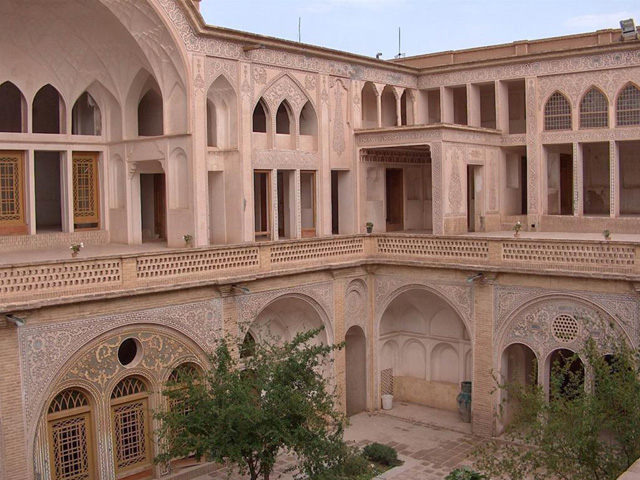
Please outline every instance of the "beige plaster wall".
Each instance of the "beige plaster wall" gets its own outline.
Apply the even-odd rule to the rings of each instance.
[[[447,382],[429,381],[412,377],[394,376],[394,401],[403,401],[449,411],[457,411],[457,402],[456,398],[460,390],[459,385]]]

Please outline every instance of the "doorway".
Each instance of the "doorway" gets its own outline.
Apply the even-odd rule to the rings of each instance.
[[[271,240],[270,217],[270,194],[270,171],[260,171],[256,170],[254,173],[254,220],[255,240]]]
[[[278,238],[282,239],[295,237],[295,233],[292,229],[292,225],[295,225],[295,218],[293,215],[295,209],[291,194],[295,190],[294,177],[294,171],[277,171],[277,200],[278,222]]]
[[[316,236],[316,175],[315,171],[300,171],[300,186],[301,230],[301,234],[303,238],[310,238]]]
[[[467,224],[468,232],[473,232],[484,231],[482,196],[482,166],[478,165],[467,165]]]
[[[403,170],[396,168],[386,168],[386,191],[386,231],[400,231],[404,229],[404,197]]]
[[[143,242],[161,241],[166,239],[166,197],[165,174],[140,174],[141,211],[142,229],[142,238]]]
[[[41,233],[59,232],[63,231],[62,224],[61,170],[60,152],[42,151],[36,151],[34,155],[35,179],[35,199],[36,221],[36,232]]]

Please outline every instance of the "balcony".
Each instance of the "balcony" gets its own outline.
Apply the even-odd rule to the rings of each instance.
[[[554,275],[640,281],[640,235],[617,235],[614,240],[606,241],[593,234],[524,233],[523,238],[515,239],[510,231],[489,234],[449,237],[409,234],[354,235],[250,244],[182,249],[171,249],[164,247],[133,247],[113,244],[87,247],[78,259],[70,259],[68,250],[30,251],[31,261],[23,262],[27,252],[6,253],[0,261],[0,313],[51,305],[165,291],[209,285],[224,285],[289,274],[364,265],[400,265],[455,269],[467,272],[508,272],[541,275]]]

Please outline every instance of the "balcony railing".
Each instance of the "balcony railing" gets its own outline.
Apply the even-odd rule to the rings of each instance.
[[[494,272],[505,271],[538,274],[582,276],[640,281],[640,242],[502,238],[490,237],[436,237],[428,235],[394,234],[354,235],[240,245],[181,249],[150,253],[112,255],[90,258],[27,263],[0,267],[0,311],[76,301],[83,297],[96,298],[205,285],[225,284],[293,273],[368,264],[399,264],[444,267],[476,272]]]

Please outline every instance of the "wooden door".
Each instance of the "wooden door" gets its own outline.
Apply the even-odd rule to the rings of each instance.
[[[403,173],[403,169],[396,169],[390,168],[386,170],[386,231],[399,231],[404,229],[404,200]]]
[[[154,226],[155,234],[162,239],[166,239],[166,193],[165,174],[154,174]]]

